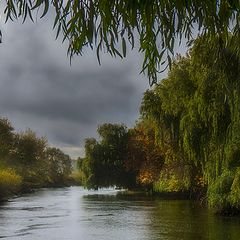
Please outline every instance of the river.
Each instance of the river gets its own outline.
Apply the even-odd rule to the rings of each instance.
[[[224,217],[214,216],[212,212],[200,207],[196,202],[183,200],[168,200],[154,199],[132,195],[125,196],[114,190],[87,191],[79,187],[68,187],[70,188],[48,189],[42,189],[36,192],[19,197],[0,205],[0,238],[14,240],[159,240],[201,240],[205,239],[218,240],[236,240],[240,239],[240,218],[234,217]]]

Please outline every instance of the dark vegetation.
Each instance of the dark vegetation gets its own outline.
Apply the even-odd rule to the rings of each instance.
[[[93,49],[96,53],[99,63],[101,52],[106,52],[115,57],[126,57],[128,49],[137,47],[139,51],[143,53],[142,71],[148,75],[150,84],[158,82],[158,72],[163,70],[172,65],[172,60],[174,53],[176,44],[185,39],[189,42],[195,38],[193,32],[200,34],[206,34],[205,44],[216,42],[216,39],[220,39],[218,45],[225,48],[227,44],[239,56],[240,52],[239,37],[240,15],[240,4],[239,0],[198,1],[194,0],[188,0],[184,1],[176,0],[98,0],[10,0],[2,2],[2,7],[5,13],[4,17],[6,21],[20,19],[24,22],[27,18],[33,21],[45,16],[49,13],[53,16],[53,25],[56,31],[56,36],[68,42],[68,53],[70,57],[77,55],[82,55],[86,47]],[[229,31],[236,36],[232,44],[228,44],[228,35]]]
[[[83,183],[86,187],[93,188],[112,186],[131,188],[143,188],[164,194],[183,193],[196,197],[221,213],[231,213],[238,212],[240,208],[240,94],[240,61],[238,56],[228,47],[220,49],[218,44],[202,44],[202,37],[196,40],[186,57],[178,56],[174,63],[166,79],[152,89],[145,92],[140,111],[140,116],[134,128],[128,129],[122,124],[103,124],[98,129],[100,140],[86,138],[85,145],[86,156],[78,160]],[[229,36],[229,43],[231,43],[233,36]],[[215,55],[221,54],[217,61]]]
[[[43,187],[50,187],[63,186],[69,183],[71,180],[69,176],[71,172],[71,160],[69,156],[63,153],[60,149],[49,147],[45,138],[38,138],[34,132],[30,130],[20,133],[15,133],[13,127],[7,118],[0,118],[0,199],[6,199],[8,196],[22,192],[27,192],[33,189]]]

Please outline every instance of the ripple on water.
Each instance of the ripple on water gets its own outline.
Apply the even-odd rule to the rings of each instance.
[[[114,240],[178,240],[182,239],[187,240],[198,240],[202,239],[219,240],[238,240],[240,235],[240,219],[238,218],[225,220],[212,215],[205,209],[200,209],[197,205],[187,201],[170,201],[147,199],[145,198],[117,196],[116,191],[87,191],[77,187],[61,189],[45,189],[26,196],[17,198],[0,206],[0,239],[23,240]]]

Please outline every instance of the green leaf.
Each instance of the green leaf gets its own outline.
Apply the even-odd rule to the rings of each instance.
[[[43,13],[40,18],[42,18],[47,14],[49,7],[49,0],[44,0],[44,5],[45,3],[44,8],[44,9]]]
[[[172,60],[170,56],[169,55],[167,56],[169,68],[171,69],[172,64]]]
[[[97,57],[99,65],[101,65],[100,56],[101,43],[98,44],[100,45],[98,45],[96,53],[97,53]]]
[[[36,9],[37,8],[41,5],[42,5],[45,0],[37,0],[35,4],[31,9],[32,10]]]
[[[126,42],[124,38],[122,38],[122,44],[123,56],[126,57]]]

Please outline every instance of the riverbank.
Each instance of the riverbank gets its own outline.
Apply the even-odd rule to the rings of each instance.
[[[78,185],[74,179],[70,178],[62,182],[54,183],[39,184],[27,183],[26,182],[17,188],[13,188],[11,185],[5,186],[5,189],[1,188],[0,195],[0,202],[5,202],[12,198],[19,197],[25,194],[32,193],[33,193],[40,190],[44,188],[51,189],[57,188],[61,188],[73,186],[78,186]]]

